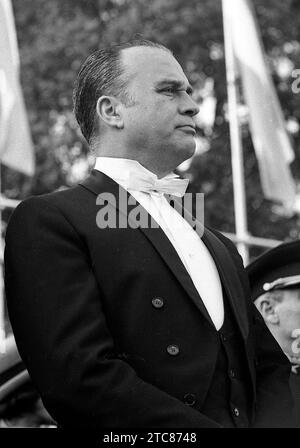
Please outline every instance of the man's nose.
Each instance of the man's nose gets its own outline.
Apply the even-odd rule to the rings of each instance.
[[[184,114],[191,116],[193,116],[199,113],[199,107],[195,101],[194,101],[190,95],[186,93],[185,98],[182,103],[181,108],[181,113]]]

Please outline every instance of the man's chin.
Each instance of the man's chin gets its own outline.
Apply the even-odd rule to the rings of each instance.
[[[194,156],[196,149],[196,144],[194,140],[194,143],[192,143],[181,148],[182,161],[179,163],[181,163],[190,158]]]

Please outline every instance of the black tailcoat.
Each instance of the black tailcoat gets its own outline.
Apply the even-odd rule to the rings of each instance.
[[[216,362],[218,335],[192,281],[171,243],[160,228],[141,229],[123,228],[98,229],[95,218],[99,209],[95,199],[99,193],[109,192],[118,197],[118,184],[100,172],[93,170],[89,178],[80,185],[70,189],[28,199],[22,202],[13,213],[6,233],[5,275],[8,310],[20,353],[40,393],[46,407],[55,419],[62,425],[98,427],[216,427],[220,426],[200,412],[208,391]],[[249,370],[248,388],[251,392],[254,426],[292,426],[290,394],[288,384],[290,366],[251,301],[248,283],[241,259],[233,244],[218,232],[205,228],[203,239],[217,266],[225,293],[242,337]],[[185,405],[184,398],[191,390],[197,397],[194,407]],[[174,344],[180,349],[174,357],[167,349]],[[161,298],[162,307],[153,306],[155,298]]]

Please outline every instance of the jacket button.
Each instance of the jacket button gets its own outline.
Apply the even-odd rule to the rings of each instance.
[[[240,414],[239,409],[235,407],[233,410],[234,413],[237,418]]]
[[[156,297],[152,299],[152,304],[154,308],[159,309],[163,307],[164,306],[164,302],[162,298],[158,297]]]
[[[195,405],[196,401],[196,395],[192,393],[188,393],[184,395],[184,403],[189,406],[191,406]]]
[[[179,354],[179,347],[176,345],[170,345],[167,347],[167,351],[171,356],[175,356]]]
[[[222,335],[220,335],[223,342],[226,342],[227,340],[226,336],[222,333],[220,334]]]
[[[229,373],[231,378],[234,378],[236,375],[236,373],[234,369],[230,369]]]

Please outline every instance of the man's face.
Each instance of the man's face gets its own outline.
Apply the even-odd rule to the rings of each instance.
[[[276,311],[279,317],[279,325],[282,338],[285,342],[287,347],[287,352],[292,355],[296,356],[300,356],[300,353],[295,353],[293,342],[298,334],[297,339],[300,339],[300,290],[296,289],[284,290],[284,297],[282,301],[276,305]],[[294,337],[291,336],[294,334]]]
[[[124,127],[123,131],[124,145],[132,153],[133,157],[150,169],[162,173],[171,171],[183,161],[192,156],[195,150],[195,123],[193,117],[198,111],[198,107],[191,98],[191,87],[180,65],[172,55],[164,50],[148,47],[133,47],[122,51],[122,61],[124,65],[125,73],[129,80],[127,91],[134,101],[134,105],[123,108]]]

